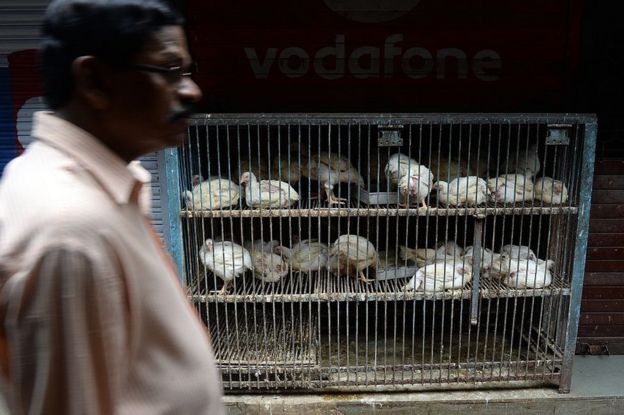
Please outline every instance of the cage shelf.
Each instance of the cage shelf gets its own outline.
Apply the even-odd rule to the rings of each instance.
[[[248,276],[237,280],[231,292],[225,295],[211,292],[205,294],[191,293],[190,298],[193,302],[206,303],[233,303],[250,302],[254,303],[273,302],[324,302],[347,301],[381,301],[439,299],[470,299],[472,295],[472,283],[468,283],[463,289],[436,292],[404,291],[403,287],[409,279],[400,279],[372,282],[367,284],[353,278],[339,277],[322,271],[319,275],[303,275],[293,274],[276,283],[264,283]],[[546,296],[570,296],[570,286],[561,276],[553,273],[553,282],[549,287],[537,289],[516,289],[506,286],[500,280],[481,278],[479,290],[481,298],[545,297]]]
[[[282,218],[295,217],[305,218],[310,217],[381,217],[404,216],[437,216],[441,217],[466,216],[482,217],[504,215],[576,215],[579,209],[574,206],[553,206],[536,203],[521,203],[505,205],[490,203],[486,206],[474,208],[461,207],[457,208],[449,208],[432,206],[425,208],[412,207],[408,208],[371,206],[352,202],[349,206],[333,207],[328,207],[326,203],[313,200],[307,200],[289,208],[277,209],[252,209],[236,207],[216,210],[193,210],[185,209],[180,212],[180,216],[187,219],[198,218],[257,218],[278,217]]]

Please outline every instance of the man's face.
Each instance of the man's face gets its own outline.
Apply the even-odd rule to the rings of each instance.
[[[149,71],[150,67],[171,68],[180,67],[182,72],[186,72],[191,62],[183,31],[180,26],[166,26],[154,34],[142,50],[131,63],[135,65],[134,69],[119,71],[114,75],[110,91],[110,104],[105,113],[106,123],[115,142],[115,147],[125,156],[135,157],[167,147],[178,146],[184,142],[190,114],[189,104],[195,103],[201,99],[201,90],[189,77]],[[141,65],[147,65],[148,69],[141,69]]]

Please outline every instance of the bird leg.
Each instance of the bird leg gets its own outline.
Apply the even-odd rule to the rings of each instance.
[[[371,280],[366,278],[366,277],[363,271],[359,271],[359,280],[365,283],[370,283],[373,281]]]
[[[325,187],[325,191],[327,196],[327,201],[330,206],[336,204],[344,205],[347,201],[349,199],[343,198],[339,198],[335,197],[333,193],[333,190],[330,186],[329,188]]]
[[[409,195],[408,195],[404,197],[404,201],[403,206],[405,209],[409,209],[410,207]]]
[[[230,281],[224,281],[224,283],[223,287],[219,290],[217,294],[220,295],[225,295],[227,291],[227,289],[230,283]]]

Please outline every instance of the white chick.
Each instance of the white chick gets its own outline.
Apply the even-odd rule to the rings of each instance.
[[[492,265],[493,260],[496,258],[496,254],[491,250],[482,246],[481,251],[480,268],[484,271],[489,271]],[[465,247],[462,258],[472,267],[474,262],[474,246],[470,246],[466,248]]]
[[[304,240],[297,243],[290,248],[279,246],[274,249],[275,252],[284,256],[287,260],[293,271],[302,272],[319,272],[327,267],[329,255],[329,250],[328,246],[315,240]]]
[[[501,279],[506,276],[509,270],[509,266],[511,259],[508,254],[500,254],[494,253],[492,256],[492,262],[490,268],[484,277],[494,278],[497,279]]]
[[[500,250],[499,254],[507,254],[510,258],[522,260],[525,259],[536,261],[537,257],[534,252],[527,246],[517,245],[513,245],[509,244],[503,246]]]
[[[329,205],[340,204],[345,204],[348,199],[342,198],[338,198],[333,194],[333,189],[336,184],[343,183],[355,183],[360,187],[364,187],[365,183],[363,178],[351,163],[348,158],[335,153],[325,152],[318,153],[309,157],[307,151],[302,151],[301,162],[301,174],[313,180],[320,182],[322,186],[321,190],[325,192]]]
[[[511,203],[534,200],[534,185],[530,178],[522,175],[514,174],[508,174],[495,178],[489,179],[487,182],[488,188],[490,192],[490,197],[492,201],[500,203]]]
[[[567,202],[568,198],[568,189],[562,181],[557,180],[547,177],[536,179],[534,186],[535,192],[535,198],[549,204],[562,204]]]
[[[441,241],[436,245],[436,254],[441,255],[447,254],[446,255],[454,257],[458,257],[462,256],[463,252],[463,248],[454,241],[450,240],[445,242]]]
[[[455,264],[449,263],[436,263],[428,265],[419,269],[416,274],[408,282],[403,288],[405,290],[415,290],[428,292],[461,289],[472,279],[472,268],[467,264],[460,263]]]
[[[517,151],[518,155],[510,154],[509,159],[509,167],[508,172],[526,176],[528,178],[532,178],[540,171],[541,165],[537,150],[537,143],[527,148],[519,148]]]
[[[248,270],[253,268],[251,256],[248,250],[237,244],[229,241],[215,242],[211,239],[207,239],[200,249],[199,254],[200,259],[203,265],[224,281],[224,285],[218,294],[225,294],[227,288],[234,278],[243,274]]]
[[[530,288],[543,288],[549,286],[552,282],[552,277],[551,270],[554,266],[554,261],[551,260],[545,261],[538,260],[538,262],[531,260],[515,260],[511,259],[509,265],[509,272],[503,278],[503,283],[510,287],[519,289]]]
[[[377,265],[378,257],[377,252],[373,244],[365,238],[360,236],[347,234],[339,237],[332,245],[330,249],[328,264],[328,268],[334,273],[338,275],[351,276],[357,275],[364,282],[369,282],[363,271],[368,268],[373,268]]]
[[[437,190],[437,198],[443,205],[455,207],[468,206],[474,207],[486,203],[488,199],[488,186],[486,181],[476,176],[470,176],[457,178],[448,183],[444,181],[439,181],[432,187]]]
[[[405,202],[405,206],[408,208],[409,198],[415,198],[421,206],[426,207],[425,199],[429,194],[433,185],[434,176],[428,168],[405,155],[397,152],[390,157],[385,168],[385,173],[392,185],[398,186],[399,191]]]
[[[200,176],[193,176],[194,185],[192,191],[184,191],[185,206],[194,210],[210,210],[230,207],[238,203],[240,196],[240,187],[232,181],[225,179],[215,178],[200,182]]]
[[[260,250],[251,251],[251,256],[254,272],[254,276],[261,281],[271,283],[276,282],[288,274],[288,265],[281,256],[269,251],[260,249]]]
[[[288,207],[299,200],[299,194],[287,183],[275,180],[263,180],[259,182],[254,174],[250,172],[246,172],[241,175],[240,182],[245,190],[245,196],[246,204],[252,208],[283,208]]]
[[[254,271],[254,276],[258,279],[264,282],[274,282],[278,281],[288,273],[288,266],[281,256],[274,254],[273,251],[280,243],[275,240],[265,242],[261,239],[253,241],[247,241],[242,245],[250,252]]]

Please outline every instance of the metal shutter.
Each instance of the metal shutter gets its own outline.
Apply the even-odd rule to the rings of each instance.
[[[40,93],[40,78],[33,58],[40,42],[40,25],[50,0],[4,0],[0,5],[0,175],[8,162],[19,154],[16,139],[25,146],[29,143],[33,112],[46,109]],[[152,209],[153,223],[159,236],[163,239],[163,212],[161,200],[161,175],[158,170],[160,157],[156,152],[141,158],[142,165],[152,173]],[[9,63],[13,64],[17,61],[18,65],[10,67]]]
[[[16,130],[21,134],[30,132],[30,125],[16,125],[15,114],[15,99],[21,92],[15,85],[26,84],[39,81],[31,79],[33,71],[14,72],[9,67],[9,55],[16,52],[37,48],[39,41],[39,26],[49,0],[4,0],[0,5],[0,175],[7,162],[17,155],[17,147],[15,142]],[[26,112],[41,108],[40,102],[35,99],[28,102],[24,108]]]

